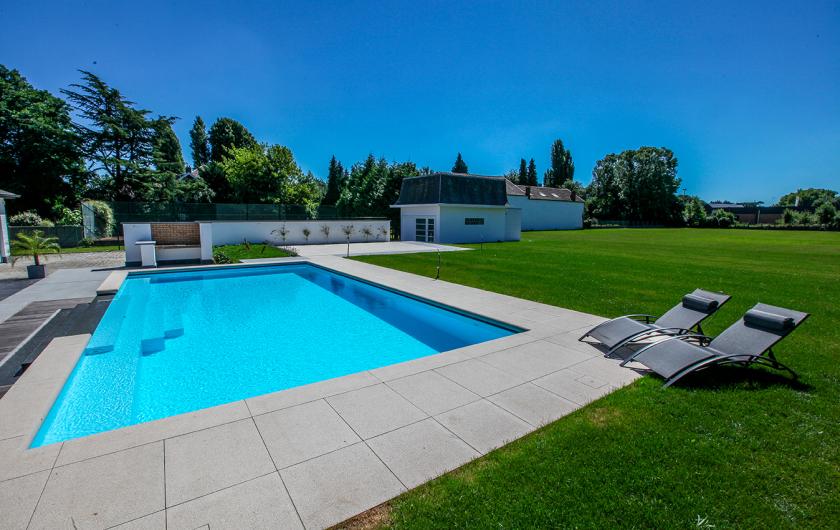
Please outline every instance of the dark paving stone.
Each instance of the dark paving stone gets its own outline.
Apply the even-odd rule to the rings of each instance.
[[[4,280],[0,280],[0,301],[35,283],[40,280],[18,279],[6,279]]]

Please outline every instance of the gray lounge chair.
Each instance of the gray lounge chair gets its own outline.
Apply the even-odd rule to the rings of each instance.
[[[685,295],[679,303],[660,317],[644,314],[625,315],[599,324],[580,337],[580,342],[589,336],[608,347],[607,357],[620,348],[634,341],[659,335],[678,335],[694,331],[703,334],[701,323],[730,299],[729,295],[696,289],[692,293]]]
[[[691,334],[670,337],[642,348],[623,361],[622,366],[632,361],[639,362],[664,378],[666,388],[688,374],[713,365],[734,364],[748,365],[754,363],[788,371],[797,379],[797,374],[791,369],[778,361],[772,351],[772,347],[795,329],[810,315],[805,313],[759,303],[747,312],[744,316],[713,339],[699,334]]]

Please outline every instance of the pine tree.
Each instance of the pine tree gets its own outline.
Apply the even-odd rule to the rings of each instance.
[[[558,139],[553,142],[551,150],[551,168],[545,172],[544,179],[544,185],[556,187],[567,181],[573,180],[575,168],[574,164],[570,151],[565,148],[562,140]]]
[[[193,165],[197,169],[210,162],[210,155],[207,132],[204,122],[200,116],[196,116],[192,127],[190,131],[190,143]]]
[[[468,166],[464,161],[460,152],[459,152],[456,159],[451,172],[453,173],[468,174]]]
[[[249,148],[257,146],[256,138],[239,122],[230,118],[220,118],[209,128],[210,160],[214,162],[220,162],[224,159],[228,149],[233,148]]]
[[[176,198],[178,178],[185,172],[185,165],[179,140],[172,127],[175,118],[167,117],[159,117],[154,123],[154,143],[152,158],[155,170],[151,176],[145,199],[152,201],[159,201],[170,202]]]
[[[526,162],[524,158],[520,159],[520,163],[518,175],[517,184],[527,184],[528,180],[528,176]]]
[[[322,205],[335,205],[339,198],[346,178],[346,174],[341,162],[337,161],[334,154],[330,161],[328,173],[326,192],[321,202]]]
[[[108,197],[113,200],[143,200],[150,184],[148,180],[152,170],[155,130],[153,121],[147,118],[149,111],[135,108],[135,104],[127,99],[116,89],[111,87],[93,73],[81,69],[82,81],[62,91],[83,121],[75,126],[84,155],[92,166],[91,171],[102,181]]]
[[[527,178],[527,184],[530,186],[538,186],[537,173],[535,162],[533,158],[531,158],[528,165]]]

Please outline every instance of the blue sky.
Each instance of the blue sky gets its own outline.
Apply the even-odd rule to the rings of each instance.
[[[552,139],[562,137],[574,155],[577,179],[589,183],[593,163],[605,154],[643,145],[670,146],[680,159],[679,173],[689,193],[712,199],[772,201],[796,187],[840,187],[840,2],[818,2],[351,2],[215,2],[211,1],[123,2],[4,2],[1,7],[0,62],[21,71],[35,85],[55,92],[78,80],[77,68],[91,69],[146,109],[182,118],[175,127],[187,152],[188,130],[196,113],[208,123],[223,115],[242,121],[260,140],[290,146],[302,167],[323,176],[332,153],[347,165],[372,153],[448,171],[460,150],[473,173],[499,174],[518,166],[519,157],[535,158],[540,174],[547,166]]]

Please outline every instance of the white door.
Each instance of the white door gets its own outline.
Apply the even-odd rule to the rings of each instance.
[[[423,242],[434,242],[435,222],[435,218],[429,218],[419,217],[415,219],[415,240]]]

